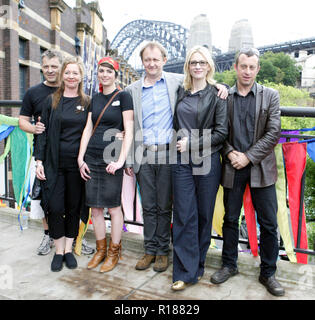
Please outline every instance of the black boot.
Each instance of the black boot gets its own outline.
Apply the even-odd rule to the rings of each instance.
[[[238,269],[231,269],[227,267],[223,267],[220,269],[211,276],[210,281],[215,284],[219,284],[224,282],[228,280],[230,277],[235,275],[238,274]]]
[[[282,287],[278,281],[276,280],[274,275],[268,278],[266,278],[260,275],[259,278],[259,282],[263,284],[270,293],[275,296],[283,296],[285,293],[284,289]]]

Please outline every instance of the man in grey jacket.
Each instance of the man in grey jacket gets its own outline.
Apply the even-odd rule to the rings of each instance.
[[[173,117],[177,96],[177,91],[183,80],[183,74],[164,72],[163,67],[167,60],[167,51],[159,42],[147,42],[140,52],[140,56],[145,70],[145,75],[139,80],[130,85],[125,89],[132,95],[134,106],[134,153],[133,170],[139,183],[143,213],[144,233],[144,244],[145,254],[136,265],[136,270],[145,270],[154,262],[153,270],[160,272],[165,271],[169,265],[168,255],[169,251],[172,204],[171,167],[169,152],[172,135]],[[219,94],[227,90],[221,85],[217,85],[219,89]],[[128,174],[132,174],[131,168]]]
[[[258,50],[252,49],[241,49],[237,55],[234,67],[237,75],[237,84],[229,90],[228,108],[229,135],[223,150],[223,165],[222,184],[224,188],[224,202],[225,212],[223,228],[222,268],[211,276],[211,282],[217,284],[222,283],[238,273],[237,265],[239,225],[239,218],[242,206],[243,196],[247,184],[249,184],[252,199],[260,229],[260,254],[261,260],[259,281],[274,295],[279,296],[284,295],[284,290],[275,278],[276,264],[278,256],[277,219],[277,201],[275,185],[277,178],[277,169],[274,148],[278,142],[281,127],[279,103],[279,94],[276,90],[259,85],[255,80],[260,68]]]

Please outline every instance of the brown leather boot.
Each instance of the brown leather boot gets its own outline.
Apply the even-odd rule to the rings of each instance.
[[[142,258],[138,261],[135,267],[136,270],[144,270],[150,267],[151,263],[155,261],[156,255],[144,254]]]
[[[153,268],[154,271],[159,272],[163,272],[168,268],[169,262],[168,256],[164,255],[163,256],[159,255],[157,255],[156,258]]]
[[[105,238],[101,240],[96,240],[96,252],[93,257],[89,262],[87,268],[90,269],[96,268],[106,257],[107,253],[107,245],[106,238]]]
[[[121,240],[119,244],[114,244],[110,239],[109,247],[108,251],[107,256],[103,264],[100,269],[101,274],[102,273],[111,271],[116,265],[121,257]]]

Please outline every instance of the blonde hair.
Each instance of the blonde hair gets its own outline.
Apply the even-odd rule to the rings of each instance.
[[[81,76],[82,81],[79,84],[78,90],[78,94],[80,98],[80,103],[87,108],[90,102],[90,97],[84,93],[83,86],[84,70],[84,66],[81,58],[79,57],[68,57],[64,59],[59,76],[60,78],[60,86],[55,92],[52,97],[52,109],[56,109],[64,92],[65,86],[63,80],[63,75],[67,66],[70,64],[75,64],[78,66]]]
[[[210,85],[214,85],[216,82],[213,78],[215,71],[215,65],[210,52],[208,48],[201,46],[194,46],[194,47],[190,49],[186,56],[186,58],[184,66],[184,80],[183,84],[185,90],[191,90],[192,88],[192,78],[189,70],[189,66],[191,58],[193,54],[198,52],[199,53],[203,56],[209,65],[210,69],[206,76],[206,80]]]

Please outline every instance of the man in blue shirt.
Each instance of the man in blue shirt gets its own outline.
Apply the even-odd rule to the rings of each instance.
[[[143,141],[145,145],[162,144],[166,144],[170,143],[170,139],[172,128],[172,123],[173,117],[168,94],[168,90],[165,78],[162,73],[161,79],[156,82],[154,86],[147,86],[143,85],[142,90],[142,99],[143,133]]]
[[[144,244],[145,254],[136,265],[136,270],[145,270],[154,262],[153,270],[160,272],[167,270],[169,262],[168,258],[170,238],[172,207],[171,165],[169,159],[169,144],[172,138],[173,118],[174,110],[177,98],[177,91],[183,80],[183,74],[164,72],[163,67],[167,61],[167,51],[159,42],[148,42],[141,50],[140,55],[146,74],[139,80],[130,85],[125,89],[132,95],[134,106],[134,125],[135,131],[133,171],[136,175],[139,185],[143,212],[144,234]],[[224,86],[218,85],[223,93],[226,97],[227,91]],[[130,168],[128,174],[134,174]]]

